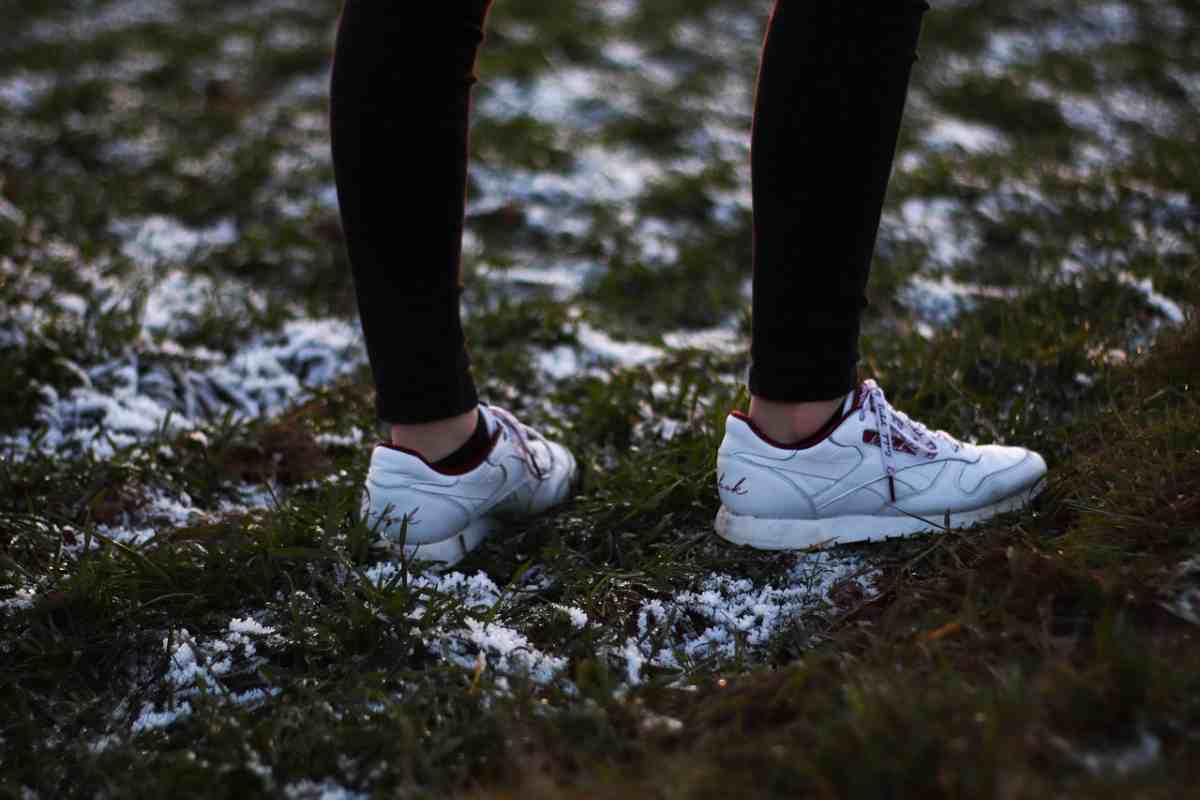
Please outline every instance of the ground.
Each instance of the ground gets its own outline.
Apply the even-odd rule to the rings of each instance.
[[[1200,776],[1200,494],[1200,336],[1193,319],[1200,226],[1200,9],[1185,0],[936,0],[926,22],[872,274],[861,369],[913,416],[971,439],[1026,444],[1046,454],[1052,479],[1035,507],[968,532],[804,554],[760,553],[724,545],[710,533],[716,506],[714,458],[725,412],[743,402],[750,267],[749,122],[767,0],[499,1],[479,68],[465,255],[467,325],[483,393],[570,445],[590,469],[589,489],[561,512],[509,529],[446,575],[374,556],[356,504],[371,445],[380,435],[332,187],[325,108],[335,4],[311,1],[31,0],[11,9],[0,51],[0,599],[0,792],[7,796],[449,796],[1182,797]],[[398,204],[398,264],[406,231]]]

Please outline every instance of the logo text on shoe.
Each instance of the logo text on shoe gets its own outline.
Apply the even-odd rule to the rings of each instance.
[[[920,453],[908,440],[904,438],[893,428],[891,430],[890,443],[894,450],[916,456],[922,455],[928,459],[937,458],[937,452],[927,450]],[[882,438],[877,430],[865,429],[862,436],[863,443],[877,447],[883,448]]]
[[[748,494],[748,489],[743,486],[747,480],[744,476],[735,483],[731,485],[726,483],[725,473],[722,473],[718,478],[718,485],[719,489],[740,496]]]

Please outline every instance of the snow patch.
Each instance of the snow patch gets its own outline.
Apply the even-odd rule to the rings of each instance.
[[[491,619],[492,613],[503,598],[503,593],[489,577],[481,572],[469,576],[457,571],[438,575],[424,574],[414,576],[409,583],[410,588],[432,595],[453,596],[462,608],[469,612],[460,626],[449,627],[438,624],[428,635],[427,645],[449,662],[467,669],[475,669],[482,654],[486,665],[503,677],[515,674],[523,675],[539,683],[546,684],[556,681],[568,665],[565,658],[547,654],[535,648],[520,631]],[[366,579],[379,587],[395,579],[401,568],[398,564],[390,562],[374,565],[365,572]],[[421,604],[410,614],[410,618],[421,621],[426,615],[428,606]]]
[[[589,620],[587,613],[577,607],[558,604],[553,604],[553,607],[566,615],[577,629],[583,629],[587,624]]]
[[[731,324],[704,329],[680,330],[667,333],[663,335],[664,344],[671,349],[698,349],[728,355],[738,355],[745,351],[748,344],[744,335],[735,325]]]
[[[0,80],[0,103],[8,106],[10,110],[22,112],[30,110],[56,86],[57,78],[51,73],[35,72],[20,70]]]
[[[132,349],[112,360],[80,371],[84,384],[61,395],[54,387],[42,386],[45,401],[37,413],[38,427],[0,438],[0,447],[10,447],[19,461],[26,458],[39,430],[45,433],[38,444],[39,452],[89,452],[98,459],[110,459],[116,450],[142,441],[162,428],[173,434],[197,427],[204,420],[230,412],[234,420],[268,417],[306,399],[311,391],[357,369],[365,360],[357,325],[339,319],[299,319],[286,323],[280,333],[260,335],[228,359],[208,351],[201,353],[210,364],[195,368],[170,357],[179,351],[165,348],[155,353],[151,344],[141,351]]]
[[[581,322],[577,327],[576,335],[583,348],[600,360],[619,366],[634,366],[643,365],[659,359],[665,354],[660,348],[642,343],[630,341],[618,341],[605,332],[585,322]]]
[[[24,588],[19,588],[14,592],[13,596],[0,601],[0,614],[5,614],[25,610],[32,608],[37,596],[36,592],[30,589]]]
[[[973,310],[977,298],[981,297],[1002,300],[1014,300],[1019,294],[1018,289],[986,286],[957,281],[946,275],[936,281],[922,276],[914,276],[899,292],[898,301],[929,323],[939,326],[949,325],[961,312]]]
[[[161,263],[179,263],[191,258],[201,249],[228,246],[237,241],[237,228],[231,220],[222,221],[208,228],[191,228],[170,217],[157,215],[137,220],[120,220],[111,225],[113,233],[124,238],[122,252],[140,266],[153,267]]]
[[[1139,278],[1131,273],[1122,271],[1118,275],[1118,281],[1122,284],[1133,288],[1143,295],[1147,303],[1153,307],[1165,318],[1171,323],[1180,324],[1185,321],[1185,314],[1181,306],[1177,303],[1154,289],[1153,282],[1150,278]]]
[[[304,780],[287,785],[284,789],[284,794],[287,800],[366,800],[370,795],[350,790],[344,787],[332,779],[327,779],[320,783],[310,780]]]
[[[169,658],[162,682],[169,697],[161,710],[151,703],[145,703],[131,729],[134,734],[170,725],[191,715],[193,709],[191,701],[200,696],[238,705],[246,705],[264,701],[279,694],[281,690],[274,687],[258,687],[240,692],[232,692],[225,683],[229,675],[236,674],[253,674],[264,661],[257,653],[257,645],[275,635],[275,630],[248,617],[231,619],[224,635],[207,640],[200,640],[184,629],[178,630],[173,637],[164,638],[162,645]]]
[[[716,573],[705,576],[697,590],[681,592],[669,600],[654,599],[644,603],[637,613],[638,633],[613,651],[613,655],[624,662],[628,683],[639,684],[647,666],[676,670],[684,669],[701,661],[720,664],[768,644],[772,638],[803,614],[827,610],[831,590],[850,581],[864,597],[872,593],[873,574],[866,574],[862,559],[819,552],[802,556],[780,586],[758,586],[748,579]]]
[[[973,259],[980,246],[979,237],[973,226],[965,219],[962,202],[948,198],[909,198],[901,206],[898,220],[890,212],[887,216],[892,225],[899,228],[900,235],[918,240],[926,246],[931,260],[941,266],[950,266]]]
[[[1007,151],[1011,146],[1009,139],[993,127],[946,116],[936,115],[922,137],[929,147],[936,149],[960,148],[970,154]]]

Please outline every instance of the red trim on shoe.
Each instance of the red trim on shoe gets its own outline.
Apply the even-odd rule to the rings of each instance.
[[[431,463],[420,452],[386,441],[380,441],[379,446],[402,452],[417,458],[434,471],[447,476],[458,476],[466,474],[475,470],[484,462],[494,449],[500,435],[500,430],[498,429],[492,433],[490,444],[486,449],[481,450],[477,457],[470,462],[457,469],[448,469],[440,468]]]
[[[847,416],[850,411],[854,411],[861,408],[865,394],[864,387],[864,383],[860,382],[854,389],[854,398],[850,409],[847,410]]]
[[[907,453],[915,456],[920,455],[908,440],[898,433],[893,428],[893,448],[898,451]],[[868,429],[863,431],[863,443],[877,447],[881,447],[879,432],[873,429]]]
[[[849,415],[849,413],[828,421],[823,427],[810,436],[795,443],[782,443],[765,434],[754,422],[749,415],[738,410],[733,410],[730,415],[743,421],[761,439],[768,444],[778,449],[797,450],[808,449],[820,443],[829,437],[845,420]]]
[[[772,446],[781,449],[798,450],[807,449],[820,443],[826,439],[854,412],[861,408],[864,396],[863,383],[859,382],[853,390],[853,399],[850,408],[846,409],[840,417],[832,418],[819,429],[808,437],[795,443],[782,443],[765,434],[753,421],[749,415],[739,410],[731,410],[731,415],[745,422],[758,437]]]

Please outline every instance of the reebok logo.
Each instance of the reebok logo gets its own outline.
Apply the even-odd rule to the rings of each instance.
[[[725,491],[740,496],[748,494],[748,490],[744,485],[747,479],[744,476],[735,483],[731,485],[727,484],[725,473],[722,473],[718,478],[718,487],[721,491]]]

